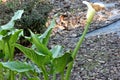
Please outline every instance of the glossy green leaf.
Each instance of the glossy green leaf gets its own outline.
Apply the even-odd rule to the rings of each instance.
[[[4,50],[5,57],[6,59],[11,58],[13,57],[14,49],[14,45],[13,47],[14,43],[16,43],[20,36],[21,34],[22,36],[22,30],[20,29],[14,29],[16,30],[12,30],[5,35],[0,37],[2,38],[0,41],[1,44],[0,47],[1,50]]]
[[[1,51],[0,52],[0,58],[4,58],[5,54]]]
[[[19,11],[15,12],[13,18],[12,16],[12,21],[19,19],[20,19],[24,11],[25,10],[17,10]]]
[[[54,70],[56,73],[59,73],[64,71],[65,67],[67,67],[67,64],[72,61],[73,61],[73,58],[72,58],[70,53],[65,53],[63,56],[56,58],[53,60]]]
[[[44,44],[42,44],[37,36],[38,35],[36,35],[31,31],[30,30],[31,36],[31,38],[33,45],[34,43],[38,51],[45,55],[52,55],[52,54]]]
[[[1,63],[0,64],[0,80],[3,80],[3,67]]]
[[[37,65],[33,63],[28,63],[31,65],[36,69],[34,70],[36,74],[37,73],[39,74],[43,72],[39,69],[39,65],[38,67]],[[33,74],[35,75],[34,72]]]
[[[3,36],[1,34],[0,37],[0,41],[1,41]]]
[[[12,34],[7,34],[1,38],[3,39],[1,40],[4,40],[4,42],[8,42],[9,41]]]
[[[56,24],[54,18],[51,22],[51,23],[47,30],[39,37],[42,43],[46,46],[47,46],[49,39],[51,33],[53,28],[54,28]]]
[[[10,30],[4,30],[0,31],[0,38],[1,42],[3,39],[5,43],[7,41],[10,39],[11,34],[12,33],[8,31]]]
[[[25,72],[30,71],[35,69],[30,65],[26,63],[18,61],[12,61],[10,62],[1,62],[3,66],[4,67],[5,67],[13,71],[20,72]]]
[[[15,21],[15,20],[20,19],[24,11],[23,10],[19,10],[16,12],[15,13],[11,20],[6,24],[2,26],[1,25],[0,31],[3,30],[10,30],[14,27]]]
[[[3,51],[4,49],[5,59],[9,59],[11,55],[9,51],[9,47],[8,47],[7,43],[4,44],[4,48]]]
[[[52,57],[54,58],[61,57],[59,56],[63,55],[63,53],[64,51],[62,46],[58,45],[54,46],[51,50],[52,54],[53,54]]]
[[[19,44],[14,45],[20,50],[32,61],[39,66],[43,65],[50,61],[50,56],[46,56],[37,52],[34,52],[36,51],[30,48],[25,47]]]
[[[10,48],[9,46],[10,49],[9,54],[11,55],[8,56],[13,57],[15,46],[14,48],[14,43],[18,42],[17,41],[23,33],[24,32],[20,29],[16,29],[12,31],[11,32],[12,35],[10,37],[9,44]],[[10,54],[10,53],[11,53],[12,54]]]
[[[4,35],[3,36],[8,34],[8,31],[10,30],[2,30],[1,32],[0,30],[0,35]]]
[[[4,46],[4,41],[2,40],[0,40],[0,50],[3,50]]]
[[[23,36],[23,30],[21,29],[17,30],[19,29],[17,29],[13,31],[9,41],[10,44],[14,44],[19,38],[22,34]]]

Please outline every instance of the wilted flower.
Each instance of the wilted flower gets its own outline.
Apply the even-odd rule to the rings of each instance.
[[[92,3],[85,1],[82,2],[87,5],[88,9],[87,14],[87,22],[91,22],[96,12],[97,12],[104,9],[105,8],[104,4],[98,3]]]

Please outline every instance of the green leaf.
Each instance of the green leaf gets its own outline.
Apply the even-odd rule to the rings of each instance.
[[[56,58],[53,60],[54,70],[56,73],[59,73],[64,71],[65,67],[67,67],[67,64],[71,62],[72,60],[73,62],[73,59],[70,53],[65,53],[63,56]]]
[[[15,13],[11,20],[6,24],[2,26],[1,25],[0,31],[3,30],[10,30],[14,27],[15,21],[15,20],[20,19],[24,11],[23,10],[19,10],[16,12]]]
[[[20,19],[24,11],[25,10],[17,10],[19,11],[15,12],[14,16],[12,17],[12,21],[19,19]]]
[[[13,47],[14,43],[16,43],[20,36],[21,34],[22,36],[23,31],[22,33],[22,29],[13,29],[15,30],[11,30],[11,31],[6,33],[5,30],[2,30],[1,33],[2,35],[0,37],[0,50],[4,50],[3,51],[5,55],[5,57],[6,59],[11,58],[13,57],[14,49],[14,45]],[[6,31],[7,31],[7,30],[6,29]]]
[[[9,41],[10,44],[14,44],[19,38],[22,34],[23,36],[23,30],[21,29],[17,29],[13,31]]]
[[[0,30],[0,35],[4,35],[3,36],[7,34],[8,34],[8,30],[2,30],[1,32]]]
[[[1,63],[0,64],[0,80],[3,80],[3,67]]]
[[[4,41],[2,40],[0,40],[0,50],[3,50],[4,46]]]
[[[52,32],[52,30],[56,24],[54,18],[51,22],[51,23],[47,30],[39,37],[41,42],[46,46],[47,46],[51,32]]]
[[[19,38],[23,33],[22,29],[16,29],[12,31],[11,32],[12,35],[10,37],[9,42],[8,40],[9,44],[10,52],[9,50],[10,57],[13,57],[15,46],[14,48],[14,43],[16,43]],[[11,54],[10,55],[10,53],[11,53]]]
[[[28,63],[31,65],[36,69],[34,70],[36,74],[37,73],[39,74],[43,72],[39,69],[39,65],[38,67],[37,65],[33,63]],[[34,72],[33,74],[35,75]]]
[[[0,38],[1,42],[3,39],[5,43],[7,41],[10,39],[11,34],[12,33],[8,31],[10,30],[4,30],[0,31]]]
[[[18,61],[12,61],[10,62],[1,62],[3,66],[4,67],[5,67],[13,71],[20,72],[25,72],[30,71],[35,69],[30,65],[26,63]]]
[[[37,77],[32,77],[34,78],[30,78],[27,80],[41,80]]]
[[[49,55],[47,56],[41,54],[37,52],[34,52],[36,51],[30,48],[25,47],[19,44],[15,44],[15,46],[19,49],[32,61],[39,66],[43,65],[49,62],[50,60],[50,56]]]
[[[4,58],[5,55],[1,49],[0,52],[0,58]]]
[[[63,53],[64,51],[62,46],[58,45],[55,46],[51,49],[52,55],[53,53],[52,57],[55,58],[59,57],[59,56],[63,55]]]
[[[52,54],[44,44],[42,44],[37,36],[38,35],[36,35],[31,31],[30,30],[31,36],[31,40],[33,44],[35,44],[36,47],[39,52],[45,55],[52,55]]]
[[[7,34],[4,36],[2,36],[2,40],[4,40],[4,42],[8,42],[9,41],[12,34]]]
[[[23,33],[21,29],[16,29],[12,31],[7,33],[2,36],[1,34],[0,38],[0,42],[2,45],[4,41],[7,42],[9,42],[10,45],[14,44],[18,39],[20,36],[20,35],[24,34]],[[0,46],[1,46],[1,45],[0,44]]]

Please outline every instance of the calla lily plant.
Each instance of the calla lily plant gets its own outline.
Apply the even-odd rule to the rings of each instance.
[[[75,59],[75,58],[80,47],[84,39],[89,27],[90,27],[90,25],[94,17],[95,13],[105,8],[106,7],[102,4],[96,3],[92,3],[85,1],[83,1],[83,4],[87,5],[88,8],[86,17],[87,19],[85,29],[77,44],[72,54],[73,59]],[[73,67],[73,63],[75,62],[71,61],[73,62],[69,63],[67,70],[67,71],[66,75],[65,80],[69,80],[72,67]]]

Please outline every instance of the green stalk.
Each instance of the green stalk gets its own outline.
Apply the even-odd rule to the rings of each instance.
[[[48,77],[46,69],[44,65],[40,67],[43,73],[44,79],[45,80],[49,80]]]
[[[1,75],[0,76],[1,80],[4,80],[4,72],[3,74],[4,70],[3,72],[3,67],[1,67],[0,72]]]
[[[73,59],[75,59],[77,53],[84,39],[89,27],[91,23],[91,22],[88,21],[85,27],[85,29],[77,44],[72,54]],[[68,68],[66,73],[65,80],[69,80],[71,72],[74,62],[73,60],[70,64],[69,62]]]
[[[84,39],[90,25],[90,22],[86,24],[85,29],[77,44],[72,54],[73,59],[75,59],[77,53]]]
[[[9,55],[10,59],[8,60],[13,61],[13,54],[11,50],[11,48],[9,42],[7,41],[8,48],[10,56]]]
[[[10,55],[10,61],[13,61],[13,53],[11,52],[11,48],[9,44],[9,42],[7,42],[8,48]],[[14,80],[14,72],[10,70],[10,80]]]
[[[53,73],[53,79],[51,80],[56,80],[56,73]]]
[[[19,76],[18,80],[22,80],[22,73],[20,73]]]
[[[3,51],[4,55],[5,53],[4,62],[8,60],[6,58],[5,47],[5,40],[4,42]]]
[[[64,72],[65,71],[61,72],[61,80],[64,80]]]
[[[14,80],[14,72],[10,70],[10,80]]]
[[[74,62],[73,61],[69,63],[66,73],[65,80],[69,80],[71,73],[71,72],[73,65]]]
[[[29,73],[25,72],[26,77],[29,79],[30,77]]]

